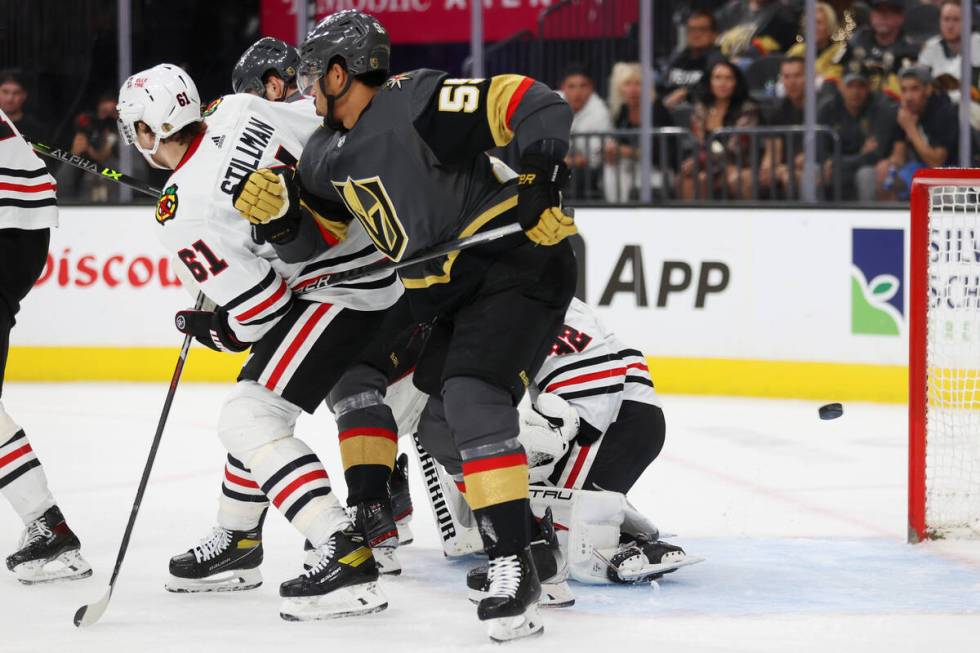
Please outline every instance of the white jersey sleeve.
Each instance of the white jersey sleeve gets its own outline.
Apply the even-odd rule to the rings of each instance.
[[[56,183],[42,162],[5,113],[0,109],[0,228],[14,228],[30,230],[56,227],[58,223],[56,192]]]
[[[566,314],[564,324],[549,354],[535,377],[535,385],[538,392],[548,392],[560,396],[575,408],[581,420],[604,434],[617,417],[623,400],[627,399],[659,405],[642,352],[625,348],[612,331],[603,324],[593,310],[578,299],[573,299]]]

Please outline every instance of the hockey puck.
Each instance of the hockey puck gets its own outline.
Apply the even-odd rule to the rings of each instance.
[[[830,404],[824,405],[819,408],[819,415],[822,420],[832,420],[841,417],[843,413],[843,408],[841,403],[832,403]]]

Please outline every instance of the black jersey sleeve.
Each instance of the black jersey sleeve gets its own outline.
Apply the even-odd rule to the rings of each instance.
[[[568,143],[573,113],[563,99],[543,84],[523,75],[499,75],[488,79],[454,79],[446,76],[420,90],[428,94],[414,120],[415,129],[441,163],[452,164],[464,161],[493,148],[506,146],[516,139],[520,152],[533,143],[546,139],[555,139]]]

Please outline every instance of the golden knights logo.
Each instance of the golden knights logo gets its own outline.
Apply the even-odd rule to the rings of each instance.
[[[155,214],[156,219],[161,226],[167,221],[174,218],[178,207],[177,184],[172,184],[165,189],[159,198]]]
[[[395,261],[399,261],[407,246],[408,238],[403,227],[398,218],[390,198],[379,176],[354,181],[350,176],[345,182],[332,181],[351,213],[357,218],[379,250],[389,258]]]

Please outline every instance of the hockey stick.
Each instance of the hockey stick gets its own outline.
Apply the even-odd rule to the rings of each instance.
[[[162,191],[151,186],[144,181],[107,167],[102,167],[94,161],[61,149],[37,142],[31,142],[31,146],[37,153],[52,159],[57,160],[121,184],[135,190],[158,198]]]
[[[519,224],[513,223],[466,237],[457,239],[441,245],[436,246],[404,261],[384,261],[336,273],[328,278],[327,285],[334,285],[355,280],[374,273],[398,270],[425,261],[445,256],[453,252],[459,251],[517,233],[522,230]],[[574,208],[563,207],[564,214],[574,217],[575,212]]]
[[[76,611],[73,621],[77,627],[89,626],[97,622],[106,610],[125,555],[154,462],[164,429],[188,353],[192,338],[188,333],[184,338],[152,443],[120,547],[106,593],[96,602],[82,606]],[[200,309],[205,301],[204,293],[198,293],[195,310]]]

